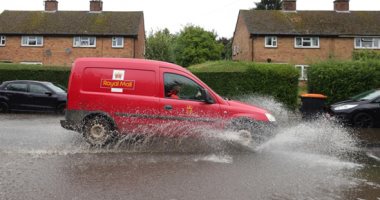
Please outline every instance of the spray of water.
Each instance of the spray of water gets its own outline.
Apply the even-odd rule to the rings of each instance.
[[[113,152],[134,153],[154,152],[163,153],[200,153],[208,155],[230,155],[238,151],[259,153],[272,152],[278,152],[301,155],[303,154],[314,155],[328,156],[336,158],[341,158],[354,151],[356,145],[355,140],[348,131],[335,123],[323,118],[313,121],[305,122],[300,119],[300,115],[292,111],[287,110],[286,107],[272,98],[261,96],[246,95],[239,98],[243,102],[265,108],[275,115],[278,122],[278,128],[272,130],[273,136],[262,144],[248,142],[239,132],[217,130],[206,127],[193,127],[189,125],[180,125],[171,123],[165,124],[159,124],[156,128],[158,133],[165,133],[165,130],[174,129],[167,132],[168,134],[152,134],[151,130],[148,135],[145,133],[149,130],[143,127],[136,133],[120,136],[117,141],[101,148],[92,147],[84,142],[83,138],[75,133],[73,135],[72,140],[45,150],[37,149],[18,149],[25,153],[40,154],[57,154],[62,155],[84,153],[115,153]],[[173,132],[181,132],[180,137],[170,134]]]
[[[278,120],[279,126],[274,137],[262,144],[254,148],[256,152],[276,152],[287,153],[300,156],[301,155],[305,155],[309,156],[314,155],[319,155],[324,158],[328,157],[333,158],[338,158],[347,159],[352,157],[352,155],[358,151],[357,144],[358,139],[352,135],[351,131],[335,121],[322,116],[318,116],[313,120],[306,121],[301,119],[301,115],[296,112],[287,110],[286,107],[272,98],[261,96],[246,95],[241,97],[241,100],[247,103],[254,104],[265,108],[274,114]]]

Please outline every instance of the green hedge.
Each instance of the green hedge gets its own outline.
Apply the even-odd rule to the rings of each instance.
[[[370,50],[355,50],[353,53],[353,60],[358,61],[360,60],[363,61],[376,59],[374,60],[380,60],[380,51]]]
[[[344,100],[361,92],[371,89],[380,87],[380,61],[370,60],[368,61],[351,61],[347,62],[329,61],[311,65],[308,71],[308,91],[311,93],[321,93],[328,96],[328,102],[329,104]]]
[[[265,95],[273,96],[279,101],[284,103],[288,108],[295,109],[297,105],[298,91],[298,82],[299,72],[292,65],[280,64],[261,64],[249,62],[217,61],[215,62],[208,62],[203,64],[190,67],[189,70],[191,71],[207,84],[215,91],[222,96],[231,97],[255,93]]]
[[[37,65],[28,65],[14,64],[10,64],[0,63],[0,83],[4,81],[13,80],[32,80],[47,81],[62,85],[62,86],[67,87],[70,73],[70,68],[66,67],[53,67]]]
[[[208,62],[203,64],[190,67],[189,70],[191,71],[222,96],[231,97],[255,93],[272,96],[289,107],[293,109],[297,106],[298,82],[299,73],[292,65],[276,64],[261,64],[244,62],[222,61]],[[9,80],[36,80],[53,82],[67,87],[70,72],[70,68],[64,67],[54,67],[11,64],[0,64],[0,83]]]

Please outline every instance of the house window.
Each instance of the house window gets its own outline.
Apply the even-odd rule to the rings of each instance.
[[[74,37],[73,42],[73,47],[96,47],[96,37]]]
[[[318,48],[320,47],[319,42],[319,37],[295,37],[295,48]]]
[[[0,36],[0,46],[5,46],[6,42],[6,36]]]
[[[22,36],[21,41],[21,46],[43,46],[43,37],[41,36]]]
[[[115,48],[123,48],[124,46],[124,38],[122,37],[113,37],[112,40],[112,47]]]
[[[360,49],[380,49],[380,37],[359,37],[355,38],[355,48]]]
[[[265,39],[265,47],[269,48],[273,48],[277,47],[277,37],[275,36],[266,36]]]

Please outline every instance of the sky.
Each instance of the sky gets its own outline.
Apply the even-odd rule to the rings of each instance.
[[[185,26],[190,24],[200,26],[209,31],[215,31],[219,37],[232,37],[236,23],[238,14],[240,9],[248,9],[256,7],[254,3],[261,0],[103,0],[103,11],[144,11],[145,27],[147,33],[165,28],[169,29],[171,33],[177,33]],[[44,10],[44,0],[0,0],[0,13],[4,10]],[[297,0],[297,10],[333,10],[333,0]],[[58,0],[58,10],[89,10],[89,0]],[[350,10],[373,10],[380,11],[380,0],[350,0]]]

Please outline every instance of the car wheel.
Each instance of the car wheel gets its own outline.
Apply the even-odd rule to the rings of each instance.
[[[114,137],[114,131],[109,121],[105,118],[101,116],[96,116],[86,121],[83,132],[84,136],[89,144],[100,147],[104,146],[110,142],[111,142]]]
[[[8,105],[5,103],[0,103],[0,113],[4,113],[8,111]]]
[[[61,115],[65,114],[66,110],[66,104],[62,104],[58,105],[56,109],[56,113]]]
[[[370,114],[366,113],[359,113],[355,115],[353,119],[353,124],[355,127],[362,128],[372,128],[374,124],[374,119]]]

